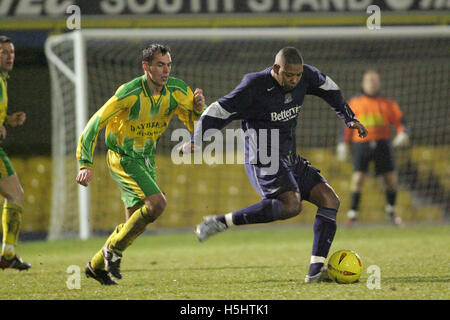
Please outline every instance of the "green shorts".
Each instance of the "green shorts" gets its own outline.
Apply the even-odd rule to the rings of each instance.
[[[111,175],[118,185],[121,192],[121,199],[125,204],[126,208],[130,208],[139,203],[143,203],[143,200],[148,196],[162,192],[156,183],[156,175],[154,158],[133,158],[125,155],[121,155],[111,150],[108,150],[107,155],[107,164]]]
[[[0,179],[3,178],[13,175],[15,172],[15,171],[8,157],[2,148],[0,146]]]

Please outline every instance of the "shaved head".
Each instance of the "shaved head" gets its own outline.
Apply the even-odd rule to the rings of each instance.
[[[302,56],[300,52],[297,48],[293,47],[286,47],[284,48],[283,48],[276,54],[275,59],[275,64],[277,64],[281,66],[288,64],[298,65],[303,64],[303,60]]]
[[[293,89],[299,82],[302,76],[303,70],[303,60],[302,56],[300,52],[297,48],[293,47],[284,47],[276,54],[274,64],[271,71],[272,76],[284,90],[288,91]]]

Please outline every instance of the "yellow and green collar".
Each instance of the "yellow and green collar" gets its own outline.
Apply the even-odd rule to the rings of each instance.
[[[142,77],[142,85],[144,89],[144,93],[146,96],[151,97],[152,95],[152,93],[149,87],[145,74]],[[160,95],[162,96],[165,95],[166,91],[166,84],[161,91]]]

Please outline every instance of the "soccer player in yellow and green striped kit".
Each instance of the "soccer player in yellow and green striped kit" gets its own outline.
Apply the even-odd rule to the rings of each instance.
[[[172,62],[169,48],[165,45],[153,44],[143,50],[142,66],[145,74],[119,87],[115,94],[93,115],[87,124],[78,142],[77,153],[80,168],[76,182],[86,187],[93,176],[93,156],[99,131],[106,127],[105,137],[107,149],[107,163],[111,176],[119,186],[126,209],[126,222],[117,226],[101,250],[97,252],[87,265],[85,271],[86,276],[93,278],[104,285],[113,285],[118,283],[110,276],[121,279],[120,265],[123,251],[143,232],[148,224],[156,220],[166,208],[166,198],[156,182],[154,154],[157,142],[169,124],[175,113],[189,130],[193,131],[195,121],[199,119],[206,105],[202,90],[197,88],[194,93],[184,81],[170,76]]]
[[[0,146],[0,193],[5,199],[2,212],[2,230],[3,234],[2,245],[2,249],[0,259],[0,269],[10,268],[20,270],[26,270],[30,268],[32,264],[25,262],[16,254],[15,249],[18,240],[22,219],[23,188],[15,171],[8,157]],[[14,46],[10,38],[4,36],[0,36],[0,142],[6,138],[6,130],[5,125],[13,127],[18,126],[23,124],[27,115],[23,112],[16,112],[7,116],[8,101],[7,88],[7,80],[9,73],[13,68],[15,56]]]

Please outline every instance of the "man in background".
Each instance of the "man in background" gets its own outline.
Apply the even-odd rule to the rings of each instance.
[[[409,139],[405,130],[403,113],[397,103],[380,95],[381,82],[379,74],[373,70],[367,70],[362,77],[362,94],[350,100],[349,104],[356,116],[368,129],[368,135],[362,138],[348,128],[344,128],[344,141],[339,143],[337,147],[337,156],[340,161],[346,160],[350,143],[352,144],[352,159],[354,170],[351,181],[351,202],[350,209],[347,214],[348,225],[352,225],[357,220],[363,186],[370,162],[375,162],[375,174],[383,177],[386,200],[385,212],[390,221],[397,225],[401,224],[401,218],[395,212],[398,184],[398,177],[395,167],[395,162],[392,147],[399,147],[408,145]],[[397,133],[391,144],[391,124],[395,127]]]

